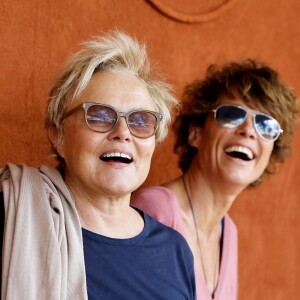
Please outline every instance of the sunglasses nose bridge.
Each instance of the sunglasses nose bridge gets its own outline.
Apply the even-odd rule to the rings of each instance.
[[[130,126],[129,121],[128,119],[131,113],[132,112],[120,112],[116,111],[117,117],[116,121],[113,127],[114,128],[118,126],[119,126],[119,125],[121,118],[124,118],[126,125],[129,131],[131,132],[131,130]]]
[[[237,126],[237,130],[238,134],[254,138],[257,136],[257,130],[255,124],[255,115],[245,111],[246,112],[244,117],[241,123]]]
[[[255,114],[253,114],[249,112],[247,112],[244,119],[243,124],[250,126],[254,131],[255,129]]]
[[[115,125],[113,126],[117,126],[117,125],[122,117],[124,118],[127,126],[130,131],[130,129],[128,119],[128,118],[130,114],[130,112],[128,113],[124,112],[120,112],[116,111],[117,115],[117,119]]]

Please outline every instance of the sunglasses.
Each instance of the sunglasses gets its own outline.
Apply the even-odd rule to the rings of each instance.
[[[76,111],[81,108],[84,110],[85,121],[88,127],[92,130],[98,132],[105,133],[113,130],[118,123],[120,118],[124,117],[127,125],[131,134],[136,137],[145,139],[150,137],[154,135],[158,128],[159,123],[162,119],[162,115],[157,112],[145,110],[136,110],[125,113],[126,112],[119,112],[112,107],[111,106],[98,103],[89,102],[85,102],[75,107],[69,111],[64,114],[63,120],[65,119]]]
[[[233,128],[238,126],[244,123],[247,117],[248,112],[245,108],[235,105],[222,105],[213,110],[214,114],[214,117],[219,124],[223,127],[228,128]],[[253,121],[254,127],[259,136],[263,139],[269,141],[276,141],[280,135],[283,131],[280,126],[277,120],[272,117],[268,115],[263,113],[258,112],[253,114]]]

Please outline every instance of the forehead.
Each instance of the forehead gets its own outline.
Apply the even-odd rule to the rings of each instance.
[[[75,100],[72,104],[71,108],[84,102],[97,102],[110,105],[121,111],[127,111],[135,109],[142,109],[153,110],[156,108],[153,100],[149,93],[145,83],[140,80],[134,75],[108,71],[97,71],[92,77],[86,88],[83,91]]]

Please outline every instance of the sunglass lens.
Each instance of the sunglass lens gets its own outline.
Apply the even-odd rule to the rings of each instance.
[[[280,126],[278,122],[273,118],[269,116],[262,114],[257,114],[255,117],[255,124],[258,131],[261,135],[261,136],[267,140],[276,140],[278,137],[280,133]]]
[[[216,111],[216,118],[219,124],[227,128],[233,128],[238,126],[244,122],[246,115],[246,111],[240,108],[235,106],[234,106],[227,105],[219,107]]]
[[[136,111],[138,112],[133,112],[129,114],[128,119],[128,125],[132,134],[138,137],[142,138],[146,138],[151,136],[155,133],[158,121],[155,115],[150,112],[146,111]]]
[[[100,105],[93,105],[88,108],[87,112],[86,119],[87,122],[89,127],[94,130],[100,132],[106,132],[110,130],[115,124],[117,120],[117,113],[112,108]]]

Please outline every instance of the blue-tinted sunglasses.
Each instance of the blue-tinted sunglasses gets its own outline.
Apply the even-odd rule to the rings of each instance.
[[[124,117],[131,134],[139,138],[148,138],[154,135],[158,128],[159,124],[163,117],[160,113],[154,111],[144,110],[136,110],[125,113],[126,112],[119,112],[114,108],[112,106],[99,103],[89,102],[85,102],[75,107],[69,111],[64,115],[63,119],[65,119],[75,112],[79,109],[83,109],[84,113],[85,121],[88,127],[94,131],[105,133],[110,131],[114,129],[118,122],[121,117]]]
[[[244,108],[240,106],[236,105],[229,104],[225,104],[220,106],[213,110],[215,119],[222,127],[229,128],[233,128],[238,126],[245,122],[247,115],[249,112]],[[280,135],[283,131],[280,126],[277,120],[270,116],[261,112],[253,113],[253,121],[254,127],[260,137],[265,140],[270,141],[276,141]]]

